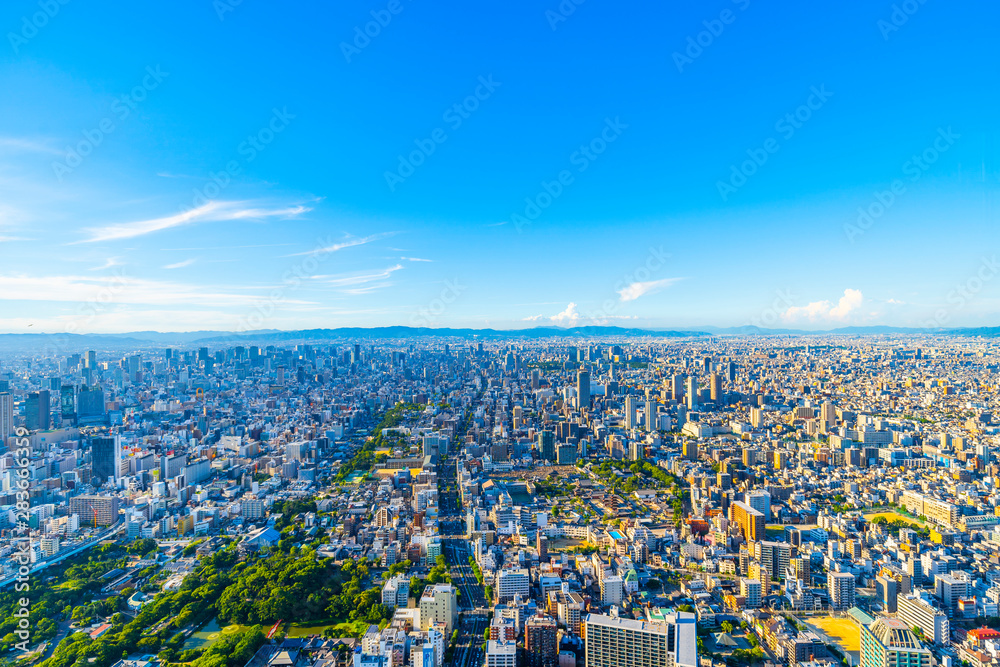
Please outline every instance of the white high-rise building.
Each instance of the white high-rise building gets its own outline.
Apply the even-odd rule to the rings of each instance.
[[[637,411],[636,398],[630,394],[625,397],[625,421],[628,429],[634,429],[637,425]]]
[[[854,575],[848,572],[831,572],[829,575],[829,594],[831,606],[834,610],[845,610],[849,609],[855,605],[855,593],[856,581]]]
[[[696,619],[694,614],[681,612],[666,617],[665,623],[626,619],[590,613],[585,619],[585,667],[696,667],[698,663],[697,650]]]

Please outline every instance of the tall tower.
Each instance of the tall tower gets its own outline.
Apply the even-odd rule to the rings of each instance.
[[[625,419],[627,428],[632,429],[636,427],[637,420],[636,411],[636,398],[630,394],[625,397]]]
[[[590,372],[580,370],[577,375],[577,392],[579,407],[581,410],[590,406]]]
[[[693,376],[689,376],[687,379],[687,385],[686,389],[687,397],[687,405],[689,410],[696,410],[698,406],[698,384],[697,379]]]
[[[0,442],[5,442],[7,437],[13,435],[15,431],[14,412],[14,404],[13,395],[5,392],[0,394]]]
[[[710,398],[712,402],[717,403],[721,400],[722,394],[722,378],[720,374],[713,372],[710,376]]]

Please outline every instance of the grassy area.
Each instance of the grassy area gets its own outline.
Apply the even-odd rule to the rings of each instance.
[[[213,619],[196,632],[189,637],[183,646],[183,650],[194,649],[207,649],[225,636],[240,633],[246,631],[251,626],[245,626],[237,624],[233,624],[220,628],[216,620]]]
[[[922,524],[919,520],[909,517],[907,517],[897,512],[891,511],[885,511],[876,513],[864,514],[864,517],[869,520],[879,517],[881,517],[890,522],[897,521],[901,521],[911,525],[920,527]]]
[[[350,637],[361,638],[366,631],[369,625],[366,621],[357,621],[352,623],[340,623],[334,625],[328,622],[324,623],[303,625],[295,624],[290,624],[287,628],[286,636],[292,638],[304,637],[311,635],[320,635],[329,627],[334,627],[334,637]]]

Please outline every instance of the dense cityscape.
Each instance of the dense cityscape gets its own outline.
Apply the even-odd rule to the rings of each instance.
[[[1000,501],[997,453],[1000,346],[990,339],[954,336],[816,335],[577,338],[436,338],[336,340],[295,344],[218,341],[192,347],[86,350],[56,355],[8,352],[0,362],[0,425],[8,450],[0,459],[2,648],[6,663],[103,667],[327,667],[584,667],[745,665],[993,665],[1000,650]]]

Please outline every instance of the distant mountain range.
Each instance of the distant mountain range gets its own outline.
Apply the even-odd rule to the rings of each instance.
[[[562,337],[592,338],[613,337],[700,338],[715,336],[750,335],[908,335],[917,334],[990,337],[1000,337],[1000,327],[956,328],[908,328],[885,326],[849,327],[818,331],[791,329],[772,329],[749,326],[723,328],[708,326],[685,330],[626,328],[613,326],[541,327],[513,330],[456,328],[418,328],[403,326],[365,328],[353,327],[288,331],[274,330],[259,330],[242,333],[218,331],[174,332],[141,331],[117,334],[0,334],[0,350],[11,351],[17,350],[71,354],[86,349],[119,350],[153,347],[237,344],[283,344],[330,341],[344,339],[458,338],[470,340],[497,339],[540,339]]]

